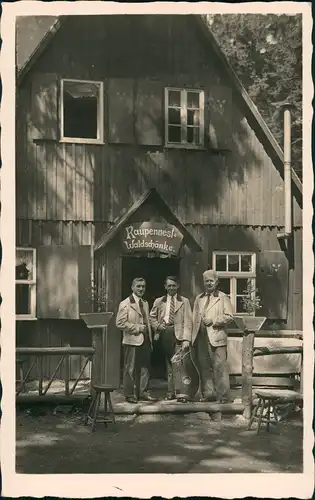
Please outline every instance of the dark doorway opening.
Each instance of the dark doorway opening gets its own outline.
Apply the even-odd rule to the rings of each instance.
[[[180,259],[172,257],[171,258],[151,257],[124,257],[122,260],[122,300],[131,294],[131,286],[132,280],[136,277],[143,277],[146,281],[146,292],[144,298],[148,301],[150,310],[155,299],[165,294],[164,283],[166,276],[173,275],[179,277],[180,265]],[[166,379],[166,369],[164,357],[160,341],[154,343],[154,348],[151,357],[151,374],[153,378],[161,378]]]

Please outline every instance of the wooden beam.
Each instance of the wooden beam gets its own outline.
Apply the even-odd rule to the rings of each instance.
[[[255,357],[259,356],[263,356],[277,354],[291,354],[298,353],[302,354],[303,350],[303,346],[289,346],[287,347],[257,347],[254,349],[253,356]]]
[[[74,355],[78,354],[87,355],[94,354],[96,350],[92,347],[16,347],[16,354],[23,355],[69,355],[73,354]]]
[[[252,388],[257,387],[283,387],[285,388],[290,387],[294,387],[298,385],[298,381],[294,379],[294,374],[291,376],[283,376],[279,375],[277,376],[263,375],[253,375],[252,380]],[[230,382],[231,386],[240,386],[242,383],[242,375],[234,376],[233,374],[230,378]]]
[[[302,339],[303,337],[303,331],[297,330],[279,330],[273,329],[269,330],[263,329],[255,333],[255,337],[270,338],[289,338]],[[242,337],[243,333],[240,329],[236,328],[230,328],[232,329],[228,329],[228,334],[229,336]]]
[[[182,414],[189,413],[205,412],[206,413],[216,413],[220,412],[228,414],[235,414],[243,412],[244,407],[242,403],[234,402],[236,403],[194,402],[184,403],[160,402],[155,404],[147,403],[132,404],[125,402],[113,404],[115,414],[134,414],[138,415],[143,414],[155,414],[178,413]],[[90,394],[87,393],[81,394],[69,396],[53,394],[43,397],[31,395],[33,396],[20,395],[17,399],[17,404],[35,404],[39,402],[46,404],[76,404],[90,401]]]
[[[59,404],[73,404],[73,405],[84,402],[86,400],[90,403],[90,392],[88,391],[79,393],[66,396],[65,394],[52,393],[40,396],[39,397],[38,393],[34,394],[20,394],[16,396],[16,403],[22,406],[23,405],[27,406],[34,404]]]

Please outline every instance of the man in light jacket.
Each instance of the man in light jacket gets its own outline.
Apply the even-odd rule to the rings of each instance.
[[[228,402],[230,395],[229,372],[227,358],[227,336],[226,327],[233,319],[233,312],[231,303],[229,297],[222,292],[217,290],[219,281],[217,273],[212,270],[208,270],[203,273],[203,277],[205,292],[198,295],[195,300],[193,311],[193,318],[192,341],[196,355],[200,378],[200,387],[201,401],[216,400],[223,402]]]
[[[178,294],[179,284],[176,276],[167,276],[165,280],[165,285],[166,295],[156,299],[150,313],[150,323],[155,333],[154,338],[156,340],[161,339],[167,368],[168,386],[166,398],[167,400],[175,399],[175,393],[174,380],[171,359],[175,352],[181,348],[188,349],[191,342],[192,314],[191,307],[188,299]]]
[[[135,403],[139,400],[152,401],[157,401],[148,392],[150,359],[152,347],[152,334],[149,319],[149,309],[148,302],[142,298],[145,292],[146,287],[146,283],[144,279],[139,277],[134,279],[131,286],[132,294],[120,303],[116,319],[116,326],[123,332],[124,358],[123,385],[125,400],[131,403]]]

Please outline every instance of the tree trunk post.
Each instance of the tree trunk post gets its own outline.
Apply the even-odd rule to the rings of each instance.
[[[244,332],[243,336],[242,353],[242,402],[244,406],[243,417],[248,420],[251,418],[252,410],[252,387],[253,365],[253,358],[254,336],[255,336],[254,332]]]
[[[84,321],[88,328],[92,329],[92,345],[94,349],[94,354],[92,359],[91,384],[93,389],[93,385],[111,385],[113,377],[107,376],[116,366],[116,353],[112,346],[111,339],[117,340],[117,335],[109,335],[108,324],[113,316],[113,312],[100,312],[96,313],[80,313],[81,317]],[[118,342],[114,342],[115,347]],[[119,370],[119,363],[118,365],[118,372]],[[120,342],[118,344],[120,348]]]

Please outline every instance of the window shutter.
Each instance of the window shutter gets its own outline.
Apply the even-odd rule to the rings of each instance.
[[[162,103],[163,89],[159,82],[145,81],[139,81],[137,90],[136,107],[136,139],[138,144],[149,145],[162,145],[163,116]]]
[[[109,126],[108,138],[109,142],[116,143],[125,143],[127,144],[134,143],[134,96],[133,81],[130,79],[110,79],[108,82],[108,128]]]
[[[37,259],[37,317],[48,319],[79,319],[79,313],[90,311],[91,261],[91,246],[53,246],[42,246],[38,248]]]
[[[33,139],[43,139],[58,140],[58,80],[56,74],[48,73],[39,73],[34,75],[32,81],[32,114],[31,118],[34,126],[33,135]]]
[[[265,251],[258,254],[256,288],[257,286],[263,307],[255,313],[260,316],[265,316],[269,319],[275,319],[284,320],[287,318],[288,298],[288,284],[289,270],[288,261],[283,251]]]
[[[231,126],[232,114],[232,94],[231,89],[223,85],[211,85],[205,97],[205,133],[206,145],[211,148],[218,149],[231,149],[231,134],[232,130]]]

